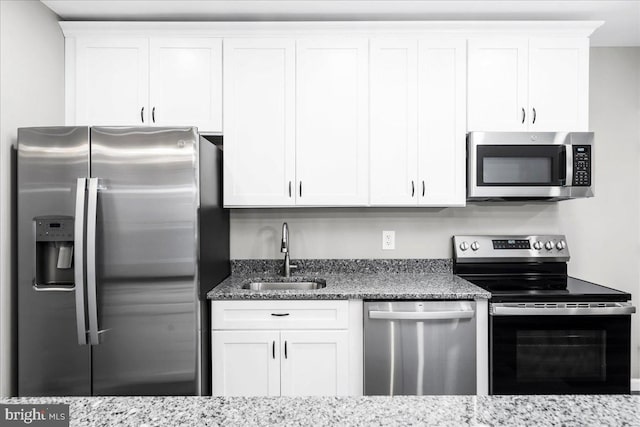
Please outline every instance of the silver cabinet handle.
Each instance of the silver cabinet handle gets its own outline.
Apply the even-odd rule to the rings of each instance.
[[[426,196],[425,195],[425,182],[426,181],[422,180],[422,197]]]
[[[522,108],[522,119],[521,123],[524,124],[525,122],[526,113],[524,108]]]
[[[411,182],[412,191],[411,193],[411,197],[414,197],[415,191],[415,187],[413,179]]]
[[[144,105],[141,109],[140,115],[141,117],[141,122],[144,123]]]
[[[85,252],[84,248],[85,228],[85,202],[86,182],[86,178],[78,178],[76,188],[76,197],[74,231],[74,272],[77,336],[79,345],[87,345],[87,329],[85,313]]]
[[[99,344],[98,329],[97,297],[96,244],[97,206],[98,178],[89,178],[88,189],[86,237],[87,246],[86,250],[87,290],[87,296],[89,324],[89,338],[91,346]]]
[[[425,312],[403,312],[381,311],[369,311],[369,318],[372,319],[401,320],[430,320],[453,319],[459,319],[472,318],[474,314],[474,309],[469,309],[467,310],[437,311]]]
[[[302,196],[302,181],[300,181],[299,186],[299,194],[301,198]]]
[[[152,122],[155,123],[155,111],[156,107],[154,106],[152,109]]]
[[[288,188],[289,192],[289,196],[291,199],[292,195],[292,183],[290,180],[289,182]]]
[[[532,123],[535,124],[537,115],[536,109],[535,108],[531,109],[533,110],[533,118]]]
[[[490,312],[491,316],[527,316],[531,315],[542,316],[593,315],[629,315],[636,312],[636,308],[629,303],[526,303],[522,304],[510,303],[495,303],[491,305]]]

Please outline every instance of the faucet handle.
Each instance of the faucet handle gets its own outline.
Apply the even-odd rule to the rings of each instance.
[[[296,264],[290,264],[289,266],[290,270],[298,269],[298,265]]]

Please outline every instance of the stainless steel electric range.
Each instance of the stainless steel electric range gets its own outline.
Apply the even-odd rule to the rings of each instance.
[[[630,393],[630,359],[631,315],[636,309],[630,304],[631,294],[567,276],[567,263],[570,258],[565,236],[560,235],[478,236],[453,236],[454,273],[492,293],[489,303],[490,394],[595,394]]]

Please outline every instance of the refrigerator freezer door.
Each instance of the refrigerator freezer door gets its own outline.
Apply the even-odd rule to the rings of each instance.
[[[73,269],[67,268],[69,260],[63,258],[71,256],[71,266],[79,258],[77,251],[69,249],[73,242],[73,218],[75,214],[76,190],[77,179],[88,175],[88,127],[57,127],[53,128],[22,128],[18,130],[17,224],[18,264],[17,298],[18,326],[18,396],[91,395],[91,347],[79,345],[75,297],[76,293]],[[39,255],[56,258],[45,262],[36,262],[36,247]],[[36,266],[47,271],[38,272],[43,278],[35,287]],[[37,217],[41,219],[39,224],[33,219]]]
[[[99,180],[97,203],[96,260],[98,324],[100,344],[93,346],[94,395],[189,395],[198,393],[198,313],[197,284],[198,137],[195,128],[119,128],[93,127],[91,131],[91,175]]]

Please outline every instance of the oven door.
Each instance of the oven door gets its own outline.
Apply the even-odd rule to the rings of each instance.
[[[490,327],[490,394],[611,394],[630,393],[630,315],[492,315]]]

